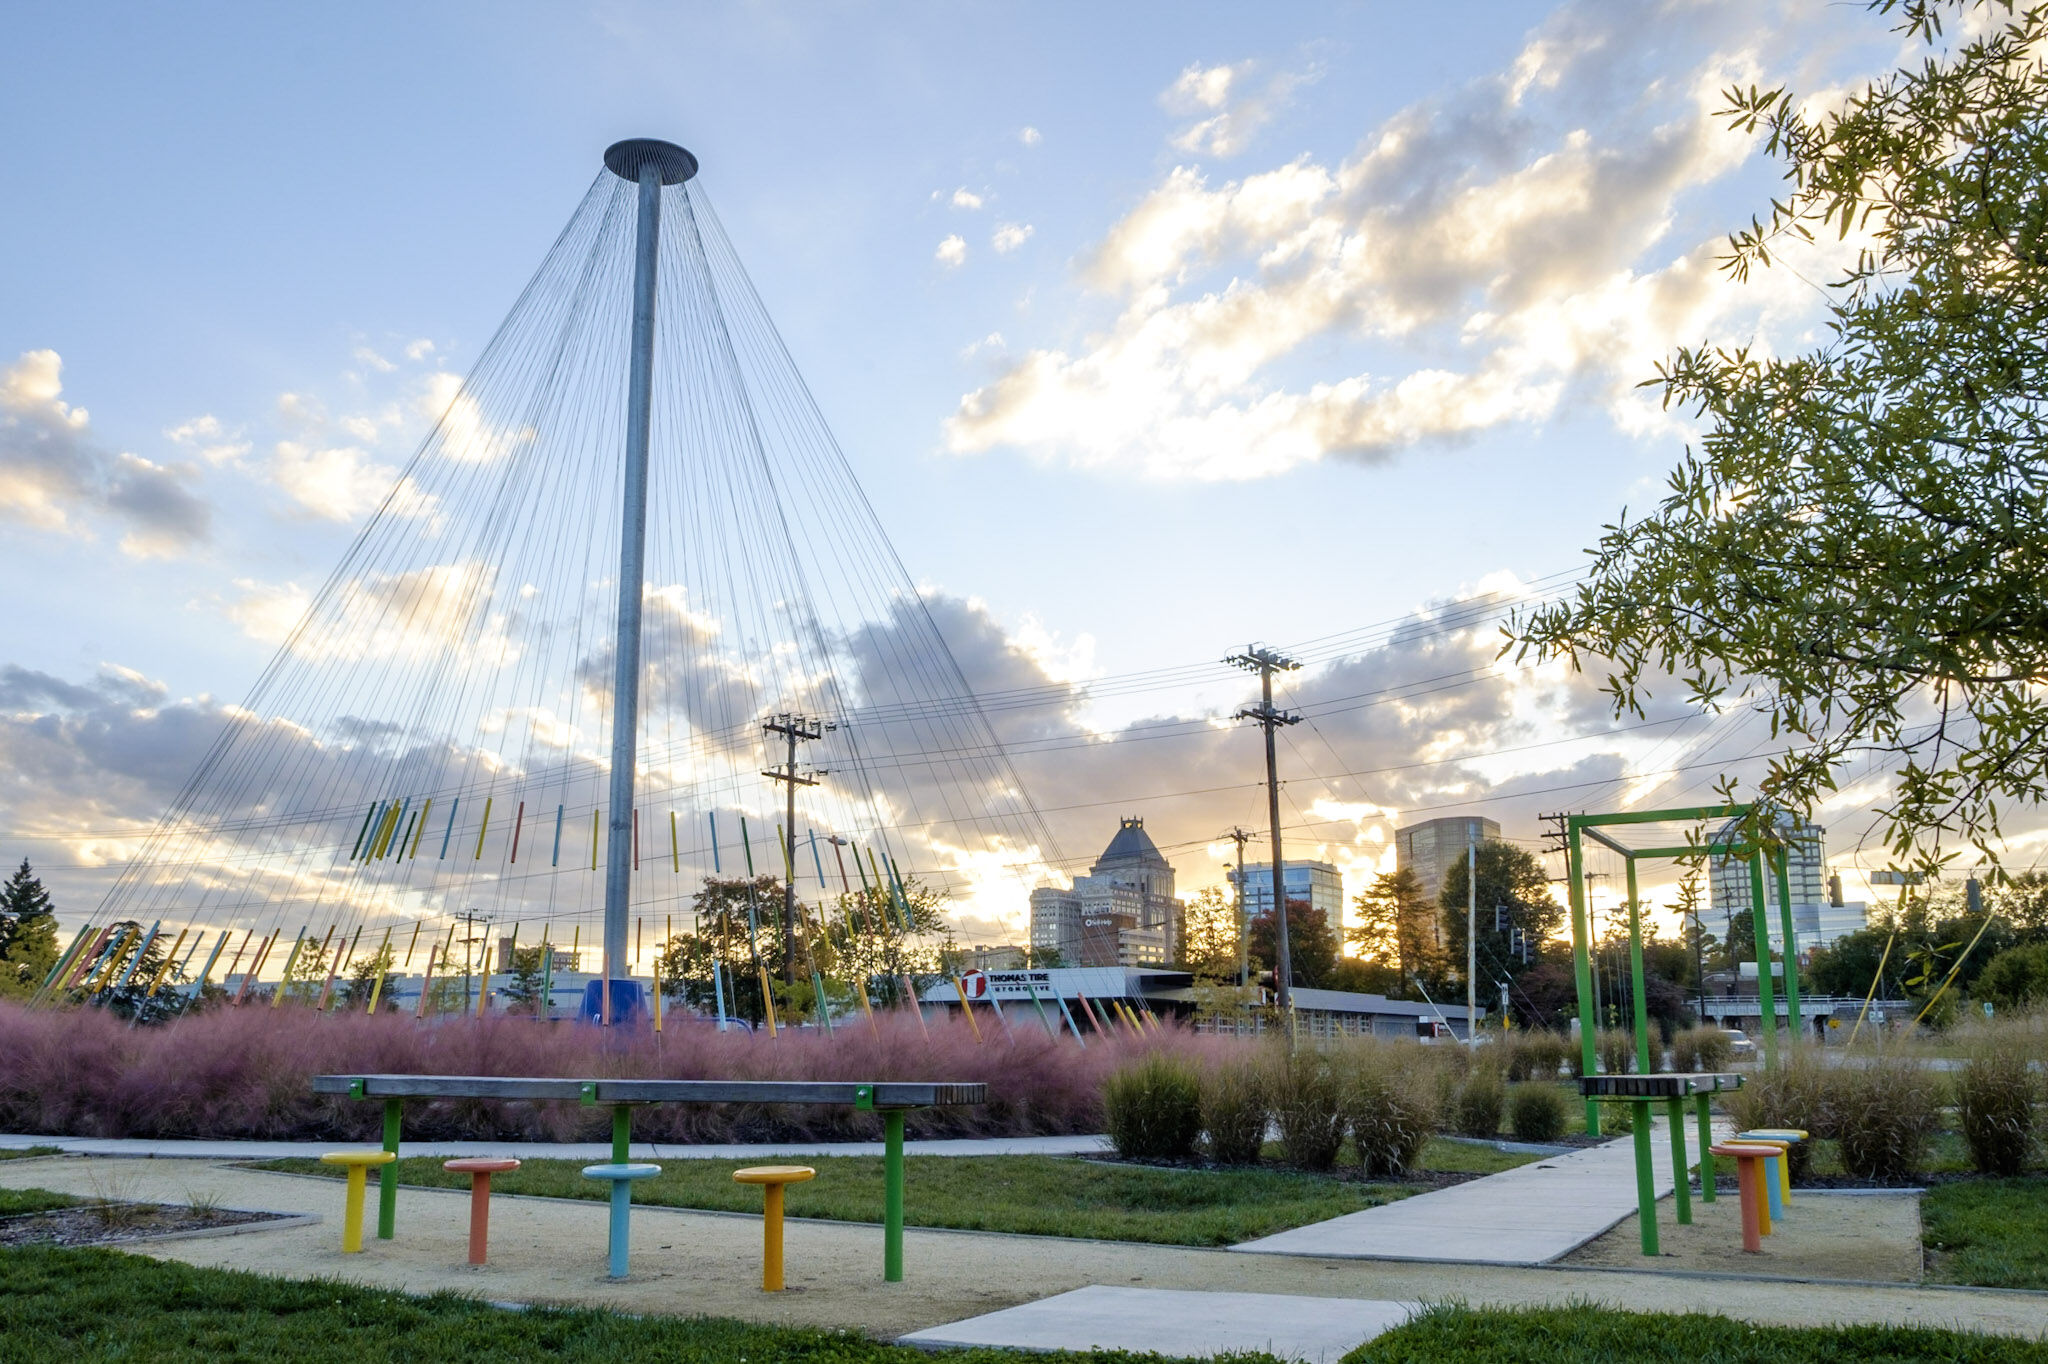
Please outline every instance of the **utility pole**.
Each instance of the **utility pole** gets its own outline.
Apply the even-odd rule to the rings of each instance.
[[[1272,886],[1276,934],[1276,1005],[1292,1021],[1291,962],[1284,877],[1275,744],[1276,728],[1300,723],[1300,715],[1275,709],[1272,698],[1272,677],[1275,670],[1290,671],[1300,668],[1300,663],[1254,643],[1242,654],[1229,656],[1225,662],[1260,674],[1262,705],[1240,709],[1233,718],[1255,720],[1264,731],[1269,811]]]
[[[837,725],[801,715],[784,713],[764,723],[763,732],[781,736],[787,741],[786,758],[783,766],[761,773],[771,780],[784,783],[786,796],[784,900],[782,915],[785,981],[791,983],[796,981],[794,860],[795,800],[797,786],[816,786],[817,776],[799,776],[796,753],[798,742],[817,740]]]
[[[487,925],[494,922],[494,916],[480,914],[472,909],[455,916],[456,921],[465,926],[465,933],[462,939],[465,955],[465,969],[464,973],[465,989],[464,1006],[466,1015],[472,1010],[471,988],[474,966],[472,945],[480,941],[488,942],[488,934],[478,935],[473,930],[479,925]],[[488,970],[486,976],[486,989],[488,977]]]
[[[1235,914],[1237,923],[1239,983],[1241,989],[1249,985],[1249,970],[1248,947],[1249,926],[1245,911],[1244,845],[1252,835],[1240,827],[1234,826],[1222,836],[1232,840],[1236,846],[1236,873],[1235,883],[1236,897]]]
[[[1471,827],[1468,822],[1468,903],[1467,1004],[1468,1049],[1475,1049],[1478,1044],[1476,1025],[1476,843],[1471,834]]]

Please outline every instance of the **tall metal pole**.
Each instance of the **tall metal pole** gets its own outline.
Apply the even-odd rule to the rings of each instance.
[[[696,159],[680,147],[648,138],[615,143],[605,154],[606,165],[614,174],[637,183],[638,194],[615,661],[604,910],[603,965],[608,997],[620,998],[627,962],[633,811],[637,771],[637,726],[656,307],[661,186],[686,181],[697,169]]]
[[[1472,838],[1468,825],[1468,900],[1467,1005],[1468,1048],[1477,1047],[1476,1018],[1476,843]]]

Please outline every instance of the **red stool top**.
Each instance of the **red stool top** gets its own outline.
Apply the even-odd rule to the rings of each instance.
[[[1782,1154],[1781,1148],[1740,1142],[1714,1144],[1709,1148],[1711,1154],[1733,1158],[1758,1157],[1776,1157]]]
[[[452,1159],[444,1162],[443,1170],[456,1173],[487,1174],[507,1172],[518,1169],[522,1163],[517,1159],[476,1157]]]

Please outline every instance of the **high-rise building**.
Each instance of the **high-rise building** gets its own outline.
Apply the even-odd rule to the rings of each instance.
[[[1452,863],[1465,857],[1469,845],[1500,838],[1500,825],[1492,819],[1473,815],[1432,819],[1397,829],[1395,837],[1398,868],[1411,871],[1426,901],[1434,905],[1441,894],[1443,883]]]
[[[1339,930],[1342,924],[1344,901],[1342,877],[1335,865],[1326,862],[1287,860],[1282,867],[1283,886],[1289,903],[1305,902],[1324,913],[1332,929]],[[1244,867],[1244,912],[1248,921],[1270,913],[1272,906],[1271,863],[1251,863]],[[1226,868],[1226,880],[1234,892],[1237,884],[1237,869]]]
[[[1182,905],[1174,896],[1175,872],[1144,830],[1142,818],[1122,818],[1117,833],[1086,875],[1075,877],[1073,888],[1039,887],[1031,893],[1032,942],[1035,950],[1056,949],[1067,964],[1081,966],[1149,965],[1168,963],[1179,950],[1184,924]]]
[[[1777,814],[1777,825],[1788,846],[1787,878],[1795,932],[1801,949],[1831,944],[1836,938],[1865,926],[1867,905],[1842,903],[1838,879],[1830,886],[1825,864],[1824,828],[1782,811]],[[1748,860],[1720,856],[1709,859],[1712,893],[1709,929],[1718,918],[1723,942],[1732,936],[1746,943],[1753,941],[1751,872]],[[1773,945],[1782,949],[1782,923],[1776,873],[1767,860],[1763,877],[1768,932]],[[1731,837],[1740,826],[1732,819],[1714,831],[1714,839]]]

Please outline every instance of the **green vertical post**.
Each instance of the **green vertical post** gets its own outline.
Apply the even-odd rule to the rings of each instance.
[[[1715,1157],[1711,1154],[1712,1138],[1710,1105],[1711,1095],[1703,1092],[1695,1096],[1701,1176],[1701,1200],[1708,1203],[1715,1201]]]
[[[1762,852],[1760,848],[1753,851],[1749,859],[1752,900],[1752,918],[1758,967],[1759,1001],[1764,1047],[1764,1064],[1767,1071],[1777,1068],[1777,1020],[1774,984],[1772,978],[1770,949],[1763,873]]]
[[[1589,938],[1582,871],[1583,847],[1580,827],[1574,818],[1568,822],[1567,857],[1566,870],[1572,927],[1576,989],[1581,1032],[1582,1073],[1589,1076],[1597,1073],[1595,1034],[1597,1023],[1594,1017]],[[1586,1131],[1590,1135],[1598,1135],[1600,1130],[1598,1102],[1590,1098],[1584,1100]]]
[[[1648,1033],[1648,1019],[1640,909],[1635,857],[1625,858],[1633,1006],[1633,1025],[1636,1037],[1637,1064],[1639,1073],[1648,1074],[1653,1071]]]
[[[395,1237],[395,1215],[398,1186],[398,1167],[395,1159],[381,1166],[379,1172],[379,1205],[377,1239],[390,1240]],[[395,1156],[399,1154],[402,1126],[402,1099],[388,1098],[384,1102],[383,1123],[383,1149]]]
[[[630,1158],[631,1107],[624,1103],[614,1105],[612,1111],[612,1159],[614,1164],[627,1164]]]
[[[900,1108],[884,1111],[885,1145],[885,1282],[901,1282],[903,1278],[903,1240],[905,1183],[903,1146],[904,1142],[905,1114]]]
[[[1785,849],[1774,859],[1780,911],[1786,998],[1789,1018],[1789,1038],[1794,1045],[1804,1040],[1797,969],[1796,930],[1790,901],[1789,878],[1789,849]]]
[[[1684,1131],[1685,1125],[1684,1100],[1674,1096],[1666,1101],[1666,1114],[1669,1127],[1674,1176],[1674,1193],[1676,1218],[1678,1225],[1691,1225],[1692,1218],[1687,1156]],[[1705,1170],[1708,1157],[1702,1147],[1702,1169]]]
[[[1646,1256],[1656,1256],[1660,1254],[1656,1213],[1656,1197],[1654,1183],[1650,1105],[1647,1100],[1631,1100],[1633,1139],[1637,1180],[1642,1253]]]

